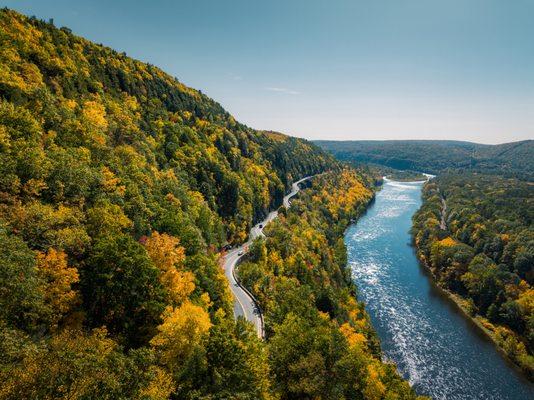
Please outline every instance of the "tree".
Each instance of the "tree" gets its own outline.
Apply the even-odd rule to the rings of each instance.
[[[174,388],[174,383],[168,372],[155,365],[154,353],[146,349],[134,350],[125,355],[115,341],[108,337],[105,329],[97,329],[88,334],[67,330],[52,338],[45,344],[35,345],[29,337],[14,330],[0,328],[0,379],[2,383],[0,390],[0,398],[8,400],[25,399],[106,399],[110,400],[133,399],[159,400],[168,399]]]
[[[194,280],[195,278],[193,273],[189,271],[179,270],[179,268],[183,268],[183,263],[185,259],[185,252],[183,247],[179,246],[179,240],[166,234],[160,234],[154,231],[150,237],[146,239],[144,244],[148,254],[155,266],[160,270],[159,277],[161,283],[167,291],[171,301],[174,305],[178,305],[187,300],[190,294],[194,291],[195,287]]]
[[[499,276],[499,272],[496,265],[487,257],[483,255],[477,255],[470,264],[467,273],[462,276],[461,278],[480,311],[484,314],[488,308],[495,300],[498,294],[503,288],[503,284]]]
[[[190,397],[193,392],[198,396],[194,398],[207,398],[221,400],[231,398],[237,398],[245,400],[264,400],[271,399],[269,376],[269,370],[265,345],[257,336],[256,332],[250,324],[241,319],[234,322],[233,318],[225,314],[222,310],[218,310],[213,317],[213,324],[205,344],[205,350],[197,353],[198,355],[194,362],[184,363],[184,369],[180,374],[180,378],[176,397]]]
[[[238,179],[234,176],[230,176],[222,182],[222,186],[221,191],[219,198],[219,202],[220,212],[223,217],[227,217],[233,215],[237,212],[238,208],[239,195],[240,191],[239,189],[240,183]]]
[[[211,325],[209,314],[201,307],[193,304],[190,302],[185,302],[179,307],[175,308],[168,306],[163,314],[163,323],[157,327],[158,333],[150,341],[151,345],[157,350],[161,363],[166,366],[172,371],[176,373],[199,348],[204,346],[204,343]]]
[[[518,253],[514,261],[514,268],[521,277],[525,277],[530,284],[534,284],[534,267],[533,269],[534,261],[534,241],[530,241],[532,242],[527,243],[523,249]]]
[[[522,317],[522,312],[520,305],[515,301],[507,301],[501,305],[499,313],[499,319],[505,324],[518,333],[522,334],[525,328],[525,322]]]
[[[84,304],[87,310],[91,325],[96,327],[104,325],[108,328],[110,332],[121,336],[128,347],[141,345],[147,342],[159,321],[159,317],[164,308],[165,293],[159,279],[159,272],[148,256],[143,246],[136,242],[128,235],[103,236],[97,239],[83,272],[81,281]]]
[[[42,288],[42,282],[35,267],[35,255],[21,239],[7,233],[5,229],[0,227],[0,321],[7,324],[30,332],[37,328],[48,313],[44,303]]]
[[[326,321],[314,321],[304,320],[290,313],[282,324],[275,328],[275,332],[269,343],[269,359],[272,372],[275,377],[275,389],[281,394],[283,399],[326,398],[340,398],[342,394],[342,382],[331,377],[336,375],[336,364],[347,350],[346,345],[347,343],[339,330],[331,328]]]
[[[93,237],[105,235],[114,235],[126,232],[133,227],[133,223],[124,213],[122,209],[119,205],[112,204],[108,201],[103,200],[99,201],[87,211],[87,230]]]
[[[38,272],[44,283],[44,301],[50,309],[52,327],[56,327],[60,320],[72,310],[79,303],[79,297],[77,291],[73,290],[72,285],[79,282],[79,277],[77,269],[67,266],[67,255],[63,252],[50,248],[47,253],[37,252],[37,266]]]

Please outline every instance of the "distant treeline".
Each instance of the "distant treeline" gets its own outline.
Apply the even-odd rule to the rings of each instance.
[[[383,165],[400,170],[410,170],[434,174],[438,174],[449,170],[456,171],[479,172],[495,174],[527,180],[534,180],[534,140],[529,140],[496,145],[487,145],[467,142],[451,141],[417,140],[399,141],[314,141],[320,146],[331,153],[340,160],[349,162],[355,165],[366,163]]]

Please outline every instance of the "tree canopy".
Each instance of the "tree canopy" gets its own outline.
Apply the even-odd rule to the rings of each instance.
[[[434,179],[425,185],[423,192],[423,205],[413,218],[413,234],[419,256],[431,269],[440,285],[459,296],[466,309],[478,318],[510,356],[517,363],[532,377],[534,369],[534,314],[532,285],[534,281],[534,187],[532,183],[498,176],[465,173],[461,174],[445,174]],[[446,226],[441,227],[442,216]]]

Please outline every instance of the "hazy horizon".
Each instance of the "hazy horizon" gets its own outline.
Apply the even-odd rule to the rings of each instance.
[[[509,141],[494,143],[485,143],[465,140],[445,139],[412,139],[409,138],[405,139],[310,139],[315,142],[319,141],[328,142],[328,141],[341,142],[349,142],[353,141],[366,142],[446,142],[467,143],[471,143],[483,145],[498,145],[512,143],[522,142],[533,141],[534,139],[525,139]]]
[[[132,4],[126,1],[104,2],[18,0],[0,3],[23,13],[47,20],[53,18],[57,26],[67,26],[76,34],[157,66],[189,86],[200,90],[217,101],[241,122],[257,129],[272,130],[313,140],[456,140],[490,144],[534,139],[534,56],[534,28],[529,17],[534,14],[534,2],[503,3],[496,1],[469,0],[435,1],[411,0],[401,3],[386,1],[382,8],[377,2],[338,0],[324,4],[318,1],[277,1],[255,4],[242,0],[227,3],[208,1],[172,1],[156,0],[143,4]]]

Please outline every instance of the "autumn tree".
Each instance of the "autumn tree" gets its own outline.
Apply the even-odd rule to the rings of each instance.
[[[44,291],[44,300],[51,311],[51,321],[52,327],[56,327],[60,320],[70,312],[79,302],[78,292],[74,290],[72,286],[80,281],[77,269],[68,266],[66,253],[50,248],[47,253],[37,252],[37,269],[40,276],[43,281]]]
[[[124,398],[158,400],[168,399],[174,388],[173,378],[164,369],[155,365],[154,355],[150,350],[144,349],[134,350],[125,355],[119,346],[109,337],[104,329],[97,329],[87,334],[67,330],[49,340],[46,346],[35,345],[29,337],[12,330],[0,328],[0,379],[2,383],[0,390],[0,398],[5,400],[26,399],[103,399],[118,400]]]
[[[150,237],[146,239],[144,244],[148,254],[154,264],[160,270],[159,278],[162,285],[167,291],[173,305],[178,305],[185,301],[195,289],[194,276],[192,272],[183,270],[183,263],[185,259],[185,255],[184,248],[179,245],[179,239],[166,234],[160,234],[154,231]]]
[[[105,236],[98,239],[93,247],[92,253],[82,274],[82,281],[83,297],[91,325],[96,327],[105,325],[111,333],[122,336],[127,346],[138,346],[144,343],[150,336],[158,322],[160,314],[164,307],[164,290],[159,281],[159,272],[148,256],[144,247],[127,235]]]
[[[203,308],[190,302],[186,302],[178,307],[167,307],[163,314],[163,323],[157,327],[158,332],[150,341],[151,345],[157,350],[161,363],[167,366],[172,372],[178,372],[196,352],[201,351],[205,343],[209,329],[212,326],[209,315]]]

